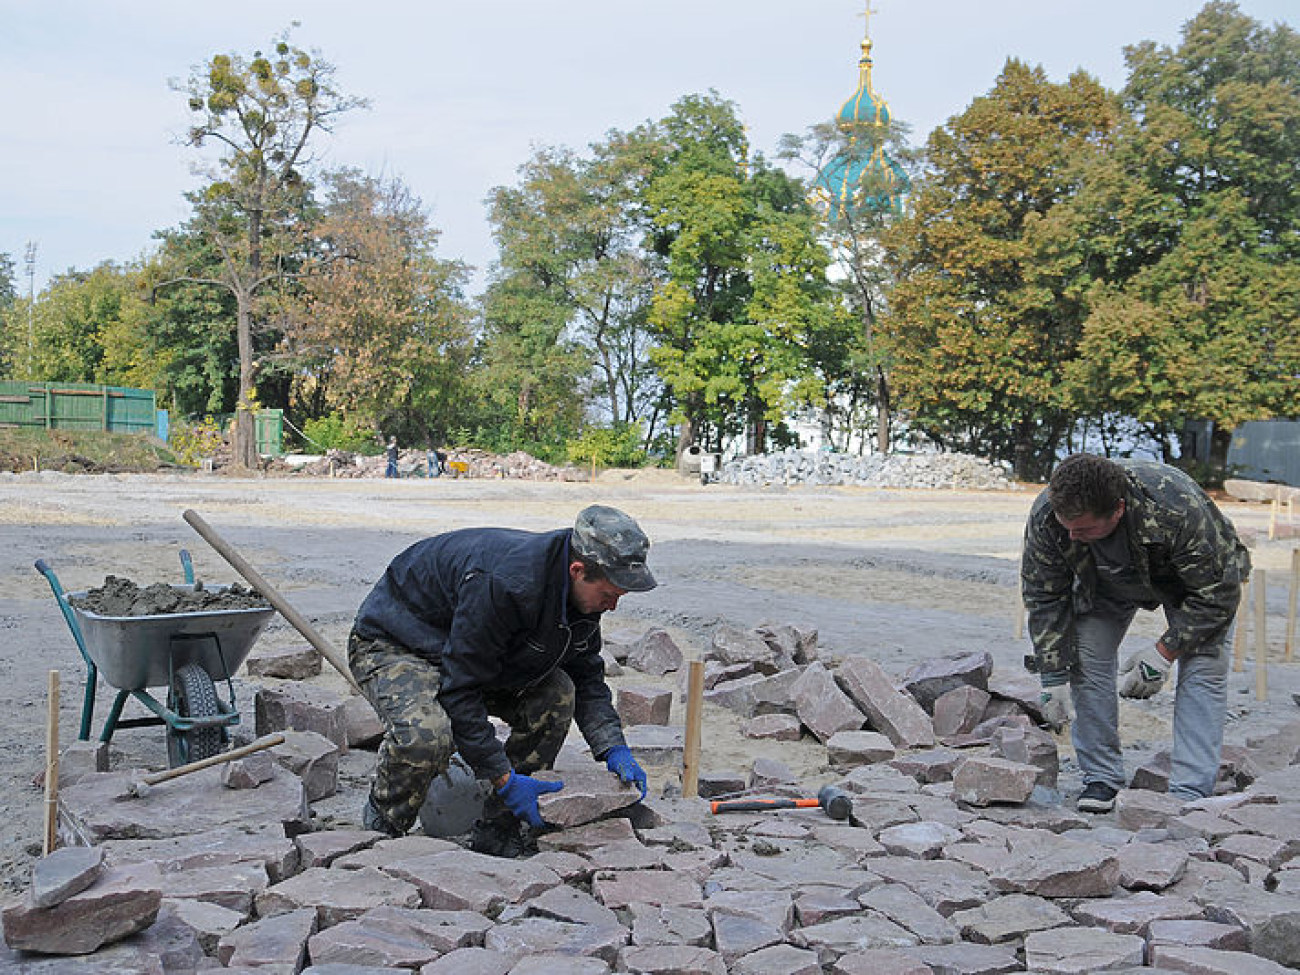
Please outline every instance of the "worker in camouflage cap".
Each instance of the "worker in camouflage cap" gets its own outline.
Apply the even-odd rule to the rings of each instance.
[[[1126,781],[1118,727],[1118,695],[1141,700],[1160,692],[1174,663],[1178,662],[1169,793],[1191,800],[1212,794],[1218,773],[1225,716],[1229,633],[1250,568],[1250,559],[1231,522],[1187,473],[1162,463],[1078,454],[1063,459],[1033,505],[1025,531],[1020,580],[1035,654],[1025,663],[1041,677],[1044,718],[1058,728],[1068,722],[1084,783],[1077,807],[1085,812],[1107,812]],[[1167,628],[1158,640],[1133,652],[1118,666],[1119,647],[1138,608],[1163,610]]]
[[[474,850],[515,857],[534,849],[530,829],[544,826],[537,798],[564,785],[531,774],[551,767],[575,720],[594,757],[645,796],[648,778],[626,744],[601,659],[601,615],[616,608],[623,594],[652,590],[657,583],[646,564],[649,540],[632,518],[615,508],[595,504],[581,511],[573,527],[539,533],[500,528],[473,528],[449,532],[418,542],[396,556],[360,607],[348,643],[350,669],[386,726],[372,787],[362,815],[363,825],[396,837],[413,826],[434,777],[448,769],[454,753],[493,788],[470,840]],[[503,745],[488,717],[502,718],[511,729]]]

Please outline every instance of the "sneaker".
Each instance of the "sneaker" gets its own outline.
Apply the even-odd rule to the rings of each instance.
[[[471,833],[469,846],[472,851],[501,858],[518,858],[532,856],[538,852],[538,846],[530,828],[512,816],[501,818],[481,819],[475,823]]]
[[[400,829],[378,810],[374,804],[372,798],[368,797],[362,812],[362,824],[367,829],[387,834],[391,839],[404,835],[405,831]]]
[[[1116,795],[1118,790],[1103,782],[1091,782],[1086,785],[1077,802],[1077,809],[1082,812],[1097,813],[1108,813],[1114,808]]]

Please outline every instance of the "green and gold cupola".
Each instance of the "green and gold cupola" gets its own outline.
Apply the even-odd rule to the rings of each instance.
[[[844,136],[843,147],[825,166],[814,181],[814,194],[831,211],[832,220],[851,218],[867,212],[899,212],[910,182],[903,169],[884,150],[892,117],[888,104],[873,88],[871,46],[869,27],[862,41],[857,90],[839,109],[834,121]],[[868,6],[866,12],[868,23],[872,9]]]

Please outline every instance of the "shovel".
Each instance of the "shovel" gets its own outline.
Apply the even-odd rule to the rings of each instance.
[[[365,696],[351,673],[345,658],[303,617],[289,604],[287,600],[195,511],[188,509],[183,512],[182,518],[201,536],[309,642],[339,673],[358,694]]]

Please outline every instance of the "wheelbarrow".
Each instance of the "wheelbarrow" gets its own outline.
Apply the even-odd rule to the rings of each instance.
[[[165,725],[169,767],[176,767],[221,753],[228,740],[228,728],[240,722],[232,676],[245,661],[254,643],[276,612],[272,607],[120,617],[102,616],[71,604],[87,591],[65,593],[53,569],[42,559],[34,564],[49,584],[86,665],[87,675],[78,740],[89,740],[99,678],[118,690],[99,738],[107,745],[117,729]],[[193,590],[194,578],[189,552],[180,550],[185,585],[176,588]],[[122,719],[126,699],[133,698],[152,714]],[[167,687],[166,704],[149,693],[150,687]],[[217,693],[217,683],[224,683],[228,691],[225,701]],[[226,587],[210,587],[218,592]]]

